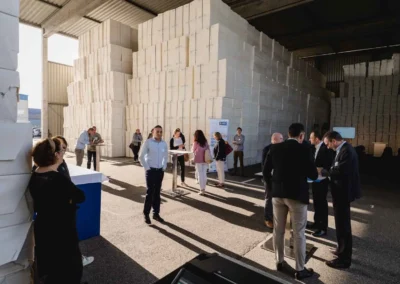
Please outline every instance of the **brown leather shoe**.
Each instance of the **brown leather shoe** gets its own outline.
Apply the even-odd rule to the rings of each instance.
[[[271,221],[265,221],[265,224],[268,228],[273,229],[274,225],[273,227],[273,222]]]

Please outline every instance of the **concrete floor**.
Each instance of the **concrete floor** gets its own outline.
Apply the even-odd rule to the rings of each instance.
[[[190,194],[180,198],[172,198],[162,193],[161,215],[168,223],[162,224],[155,222],[150,227],[144,223],[142,214],[145,191],[145,180],[143,168],[133,164],[131,159],[123,158],[102,161],[101,169],[104,174],[110,178],[110,182],[103,185],[101,221],[101,236],[82,242],[82,253],[96,257],[94,263],[84,269],[84,279],[91,284],[108,284],[153,283],[202,252],[219,252],[236,258],[295,283],[292,277],[275,271],[274,254],[259,247],[272,234],[263,224],[264,189],[259,178],[253,180],[253,174],[259,169],[253,168],[248,169],[247,178],[240,178],[227,175],[228,190],[208,186],[206,197],[198,196],[198,185],[194,183],[193,172],[189,173],[186,182],[190,187],[186,189]],[[363,192],[364,197],[352,205],[352,223],[354,250],[352,268],[347,270],[333,270],[323,263],[331,258],[328,248],[335,247],[335,234],[332,204],[330,203],[328,238],[319,239],[307,234],[308,241],[316,246],[316,250],[306,266],[315,269],[316,275],[303,283],[359,283],[368,284],[400,282],[400,242],[397,236],[400,231],[400,191],[395,187],[372,180],[363,180]],[[168,173],[164,177],[163,190],[171,189],[172,175]],[[74,155],[69,153],[65,156],[68,163],[75,163]],[[308,213],[308,221],[313,220],[312,204]],[[209,174],[209,180],[215,179],[215,174]],[[289,258],[288,262],[294,267],[294,261]]]

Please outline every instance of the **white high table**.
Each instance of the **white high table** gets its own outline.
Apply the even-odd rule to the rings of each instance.
[[[174,197],[183,196],[189,194],[189,191],[182,190],[177,188],[177,169],[178,155],[181,154],[193,154],[192,152],[183,150],[169,150],[169,152],[172,156],[173,170],[173,174],[172,189],[164,191],[163,192]]]

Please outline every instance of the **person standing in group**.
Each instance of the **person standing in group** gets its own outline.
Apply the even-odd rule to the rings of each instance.
[[[32,154],[33,160],[37,168],[32,174],[28,187],[33,200],[33,205],[36,216],[34,223],[35,253],[39,279],[46,284],[80,284],[83,269],[82,256],[79,246],[78,234],[76,224],[76,218],[77,204],[84,202],[85,198],[84,192],[78,188],[62,173],[58,172],[59,167],[63,164],[63,156],[65,152],[59,139],[55,138],[47,138],[37,143],[33,149]],[[55,262],[55,251],[59,256]]]
[[[139,156],[139,160],[146,172],[146,179],[147,191],[144,206],[144,216],[146,224],[152,224],[149,215],[152,207],[153,209],[153,219],[160,222],[164,222],[160,215],[160,209],[161,199],[160,195],[162,183],[164,176],[164,171],[166,170],[168,161],[168,147],[166,142],[162,140],[163,131],[161,126],[158,125],[152,129],[153,137],[149,139],[147,139],[141,148]]]
[[[140,150],[141,144],[143,142],[143,138],[141,133],[140,130],[141,129],[136,129],[136,131],[133,136],[131,144],[133,145],[132,149],[134,157],[134,162],[138,162],[138,154]]]
[[[234,152],[234,170],[233,175],[237,175],[237,164],[239,158],[240,164],[240,171],[241,176],[244,176],[244,166],[243,162],[244,156],[244,149],[245,137],[242,133],[242,129],[243,128],[239,127],[237,129],[237,133],[234,137],[232,144],[233,144]]]
[[[79,137],[76,144],[75,149],[76,158],[77,166],[81,166],[83,161],[84,153],[85,146],[91,144],[90,140],[90,136],[93,135],[94,131],[94,129],[92,128],[90,128],[87,130],[82,131],[82,132]]]
[[[212,161],[205,160],[212,157],[206,157],[206,150],[209,154],[209,146],[206,138],[202,130],[196,130],[194,134],[194,143],[192,149],[193,154],[194,152],[194,161],[198,179],[200,187],[199,195],[204,195],[206,187],[207,179],[207,175],[208,163]]]
[[[224,188],[225,176],[225,164],[226,158],[225,145],[225,141],[222,137],[222,136],[219,132],[215,132],[214,134],[214,138],[217,142],[214,147],[214,158],[216,162],[216,168],[219,182],[215,184],[218,187]]]
[[[337,241],[337,248],[331,252],[338,257],[331,261],[325,263],[330,267],[339,269],[344,268],[350,268],[352,259],[352,236],[350,210],[351,202],[361,197],[358,157],[354,149],[350,144],[343,140],[342,136],[336,131],[326,133],[324,141],[328,142],[328,148],[336,151],[336,155],[334,159],[333,164],[328,173],[322,169],[322,175],[328,174],[330,178],[335,222]]]
[[[315,166],[310,147],[302,145],[305,133],[303,124],[295,123],[289,127],[289,138],[285,141],[278,144],[272,145],[267,156],[264,171],[266,173],[272,173],[272,188],[274,225],[273,238],[277,268],[278,271],[286,270],[288,265],[284,260],[284,238],[287,215],[290,211],[291,221],[293,227],[294,249],[296,265],[296,270],[295,277],[299,280],[313,276],[313,270],[305,268],[306,246],[305,230],[307,222],[307,209],[309,201],[308,184],[307,178],[314,180],[318,178],[318,172]]]
[[[306,225],[308,229],[313,229],[317,230],[311,235],[317,237],[327,236],[328,221],[328,204],[327,197],[328,191],[329,181],[330,180],[326,179],[319,182],[313,182],[312,185],[313,202],[314,212],[314,223],[310,225]],[[314,158],[316,166],[318,169],[322,168],[328,171],[332,165],[335,152],[327,148],[322,139],[322,137],[317,131],[313,131],[310,135],[310,142],[315,148]]]
[[[263,180],[265,188],[265,203],[264,212],[265,224],[268,228],[273,229],[273,215],[272,194],[272,186],[271,173],[264,172],[264,169],[266,169],[265,164],[267,155],[272,145],[275,144],[282,143],[283,141],[283,135],[280,133],[274,133],[271,137],[271,144],[270,144],[263,149],[262,156],[262,166]]]
[[[185,150],[185,147],[181,134],[179,127],[174,132],[174,134],[170,141],[170,149],[173,150]],[[185,183],[185,167],[184,154],[178,154],[178,162],[180,166],[181,180],[181,185],[183,186],[187,186]]]
[[[93,158],[94,168],[95,172],[96,170],[96,164],[97,160],[96,151],[96,145],[104,142],[101,136],[97,131],[96,125],[91,128],[93,129],[93,133],[90,136],[90,140],[91,144],[88,146],[87,155],[88,159],[87,164],[87,168],[90,169],[91,167],[92,158]]]

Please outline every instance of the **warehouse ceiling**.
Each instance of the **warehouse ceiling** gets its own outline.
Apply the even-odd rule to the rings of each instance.
[[[283,45],[300,56],[310,56],[400,44],[400,0],[223,0],[235,11],[246,19],[259,30],[278,41]],[[79,36],[109,18],[119,21],[134,27],[158,14],[191,2],[190,0],[45,0],[20,0],[20,18],[21,22],[43,28],[46,36],[59,33],[74,37]]]

